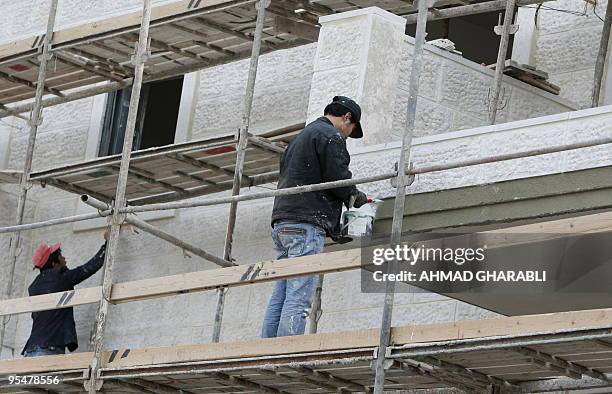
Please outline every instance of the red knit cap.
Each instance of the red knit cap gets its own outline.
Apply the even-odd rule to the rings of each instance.
[[[44,266],[48,259],[51,254],[61,248],[61,243],[57,243],[53,245],[48,245],[44,243],[37,247],[33,254],[32,261],[35,267],[40,269]]]

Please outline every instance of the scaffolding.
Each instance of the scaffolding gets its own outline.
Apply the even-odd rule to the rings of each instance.
[[[142,12],[54,32],[58,0],[52,0],[46,34],[0,46],[0,116],[24,117],[21,113],[30,111],[28,144],[23,172],[0,172],[0,180],[19,183],[16,225],[0,228],[0,233],[12,233],[9,283],[0,303],[0,345],[4,340],[8,315],[99,303],[92,353],[0,361],[0,392],[71,392],[128,391],[162,393],[217,392],[370,392],[382,394],[383,390],[455,387],[467,391],[536,391],[609,386],[612,370],[604,364],[609,357],[612,310],[585,311],[425,326],[391,327],[395,282],[387,283],[380,329],[219,344],[225,292],[229,287],[312,274],[322,274],[362,268],[358,249],[327,253],[325,261],[315,256],[238,266],[231,255],[238,202],[394,179],[396,190],[390,246],[401,245],[404,197],[414,175],[612,143],[611,137],[417,169],[409,165],[427,21],[506,9],[489,112],[490,123],[495,124],[503,67],[515,6],[539,3],[543,0],[499,0],[474,3],[464,0],[387,1],[380,5],[418,25],[407,107],[407,125],[395,170],[367,177],[240,195],[240,188],[278,180],[277,158],[303,124],[254,136],[249,130],[258,61],[260,54],[315,41],[318,17],[359,7],[348,1],[322,0],[318,2],[234,0],[181,1],[152,9],[151,0],[144,0]],[[132,146],[141,84],[251,56],[241,125],[238,134],[132,153]],[[101,286],[31,297],[9,299],[22,231],[91,219],[109,216],[111,229]],[[36,134],[43,108],[131,86],[132,90],[122,155],[46,171],[31,172]],[[219,291],[212,344],[152,349],[103,350],[108,305],[215,289]],[[221,266],[217,269],[132,282],[112,283],[120,228],[126,222]],[[231,204],[222,256],[216,256],[159,229],[131,215],[138,212]],[[98,212],[24,224],[24,208],[31,183],[48,184],[79,195]],[[50,374],[62,375],[61,387],[34,384],[17,389],[6,384],[13,374]],[[609,2],[596,70],[592,104],[598,104],[612,16]],[[251,33],[232,27],[227,12],[255,22]],[[185,199],[231,189],[231,196],[192,200]],[[52,59],[57,65],[51,72],[47,66]],[[379,5],[374,1],[359,6]],[[292,12],[298,6],[306,12]],[[23,72],[17,77],[10,70]]]

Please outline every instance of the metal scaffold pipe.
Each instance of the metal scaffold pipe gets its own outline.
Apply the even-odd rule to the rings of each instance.
[[[102,382],[98,381],[98,372],[101,365],[102,349],[110,296],[112,285],[112,279],[113,267],[118,247],[120,228],[126,216],[119,209],[126,207],[126,190],[130,160],[133,143],[144,70],[147,58],[149,29],[151,14],[151,0],[144,0],[139,36],[133,61],[135,69],[128,114],[123,144],[120,167],[116,190],[114,208],[112,216],[110,235],[105,259],[102,289],[103,297],[99,305],[93,339],[93,356],[90,379],[86,383],[86,387],[89,393],[92,394],[99,390]]]
[[[418,16],[415,39],[412,67],[409,85],[409,94],[407,108],[407,124],[404,130],[398,164],[397,182],[390,239],[390,248],[393,249],[401,243],[401,237],[407,184],[409,179],[404,170],[410,162],[411,145],[415,126],[420,76],[423,68],[424,46],[426,33],[427,13],[431,0],[418,0]],[[375,376],[374,387],[374,394],[382,394],[384,390],[385,379],[387,364],[386,354],[388,346],[390,345],[392,316],[394,300],[395,281],[387,281],[386,285],[377,357],[374,363]],[[394,259],[388,263],[387,273],[395,272],[398,262]]]
[[[28,190],[30,186],[30,174],[32,167],[33,156],[38,128],[42,121],[42,99],[45,89],[45,83],[47,71],[47,66],[50,55],[50,51],[58,5],[58,0],[52,0],[49,13],[46,32],[43,40],[41,53],[39,61],[39,69],[35,95],[34,105],[29,120],[29,133],[23,171],[19,187],[18,201],[16,219],[16,224],[21,225],[23,221]],[[14,234],[11,241],[9,254],[10,258],[6,287],[2,295],[3,298],[8,298],[12,292],[14,275],[20,248],[21,235],[19,231]],[[0,322],[0,359],[6,330],[7,318],[3,317]]]
[[[611,33],[612,19],[612,1],[608,1],[604,21],[600,42],[598,54],[595,66],[593,91],[592,94],[592,101],[591,106],[595,107],[599,106],[600,102],[601,89],[606,59],[608,53],[610,33]]]
[[[380,181],[396,177],[396,172],[386,172],[377,175],[296,187],[242,195],[214,198],[197,201],[179,201],[138,206],[128,206],[120,211],[124,213],[130,213],[209,206],[228,203],[253,200],[279,196],[283,196],[321,190]],[[520,152],[515,152],[455,162],[412,168],[405,172],[409,175],[415,175],[498,162],[554,153],[603,145],[612,144],[612,138],[604,137],[590,140],[549,147],[536,148]],[[4,227],[0,227],[0,234],[34,229],[108,216],[111,211],[102,211],[95,214],[82,214],[26,224]]]
[[[237,265],[228,261],[227,261],[200,248],[192,245],[132,215],[128,215],[125,219],[127,223],[144,231],[168,242],[184,250],[204,259],[212,262],[222,267],[227,267]],[[97,209],[101,212],[105,212],[110,211],[111,207],[106,203],[105,203],[87,195],[82,195],[81,200],[86,204]]]
[[[376,175],[323,183],[269,191],[242,195],[214,198],[198,201],[183,201],[153,204],[140,206],[129,206],[121,210],[122,213],[128,213],[187,208],[193,207],[219,205],[227,203],[253,200],[273,197],[279,195],[290,195],[313,191],[321,190],[380,181],[391,179],[396,176],[396,172],[387,172]],[[82,214],[32,223],[24,224],[18,226],[0,227],[0,234],[34,229],[74,222],[93,219],[110,215],[111,211],[99,211],[98,213]],[[181,204],[181,206],[174,206],[177,204]]]
[[[511,32],[515,9],[516,4],[516,0],[507,0],[498,53],[496,65],[495,74],[489,96],[488,108],[489,116],[489,124],[495,124],[497,113],[499,106],[503,76],[505,65],[506,56],[508,51],[509,39]]]
[[[243,109],[242,123],[239,132],[239,138],[232,190],[232,196],[239,196],[242,180],[244,163],[249,134],[249,129],[254,95],[254,91],[262,40],[266,12],[266,8],[272,0],[260,0],[256,5],[258,9],[251,55]],[[232,253],[233,235],[236,222],[237,208],[238,201],[231,201],[223,252],[223,260],[232,261]],[[225,297],[227,289],[223,288],[218,290],[218,297],[212,337],[212,342],[219,342],[223,316]]]

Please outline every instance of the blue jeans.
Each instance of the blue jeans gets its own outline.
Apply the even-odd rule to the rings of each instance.
[[[65,347],[61,346],[62,347],[56,346],[52,346],[44,348],[36,346],[31,349],[25,351],[25,357],[36,357],[41,356],[56,355],[65,354]]]
[[[317,275],[312,275],[276,281],[274,289],[265,314],[262,330],[262,338],[268,338],[282,336],[300,335],[304,333],[306,320],[309,314],[312,301],[317,282]],[[299,223],[281,222],[275,223],[272,233],[277,259],[283,259],[322,253],[325,239],[325,230],[315,225],[307,223]]]

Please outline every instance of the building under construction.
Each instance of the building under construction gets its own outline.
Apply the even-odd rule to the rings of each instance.
[[[363,251],[359,239],[340,245],[330,242],[324,254],[274,261],[269,233],[273,197],[355,184],[380,201],[371,231],[396,246],[406,242],[405,234],[429,235],[428,242],[444,242],[445,234],[459,232],[473,238],[502,235],[498,250],[520,243],[524,248],[584,234],[606,234],[612,223],[612,97],[612,74],[608,52],[612,10],[605,0],[350,0],[0,1],[0,342],[0,393],[126,392],[168,393],[487,392],[609,392],[612,378],[612,296],[609,292],[612,264],[572,265],[574,290],[539,294],[443,290],[398,283],[376,293],[363,291]],[[353,179],[277,190],[280,156],[304,126],[321,115],[324,107],[336,94],[353,97],[363,108],[364,139],[349,142]],[[27,288],[32,279],[31,255],[38,244],[60,242],[70,265],[79,264],[95,252],[108,225],[111,229],[104,269],[73,291],[28,297]],[[319,285],[309,316],[309,335],[259,340],[264,311],[274,280],[319,274]],[[80,349],[68,355],[24,358],[19,355],[31,329],[31,312],[74,307]],[[523,235],[521,242],[510,242],[507,234]],[[33,377],[17,385],[15,377]],[[58,382],[39,380],[52,375]]]

